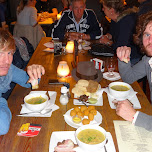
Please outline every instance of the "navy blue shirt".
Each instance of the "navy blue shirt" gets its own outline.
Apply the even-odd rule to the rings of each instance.
[[[135,58],[141,58],[141,56],[139,52],[138,51],[138,47],[134,44],[133,39],[133,35],[135,31],[136,23],[136,13],[132,13],[132,14],[127,15],[121,19],[117,22],[112,21],[110,27],[110,33],[112,36],[114,44],[113,45],[113,49],[116,50],[118,46],[119,47],[122,46],[126,46],[131,47],[131,60]]]

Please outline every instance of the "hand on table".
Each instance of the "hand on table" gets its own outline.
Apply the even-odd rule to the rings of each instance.
[[[36,80],[40,78],[41,78],[41,76],[45,74],[45,70],[43,66],[41,65],[34,64],[27,67],[27,72],[29,76],[29,82],[32,80],[36,79]]]
[[[126,46],[121,46],[123,47],[118,47],[116,51],[117,55],[117,56],[120,60],[121,61],[127,62],[130,61],[131,48]]]
[[[136,111],[133,107],[131,103],[127,100],[123,100],[125,101],[117,101],[112,103],[116,103],[116,114],[123,118],[124,119],[128,121],[132,122],[133,118],[134,114],[135,116]]]
[[[80,40],[78,39],[86,40],[90,40],[90,35],[82,33],[74,32],[67,32],[65,35],[65,37],[69,40]]]

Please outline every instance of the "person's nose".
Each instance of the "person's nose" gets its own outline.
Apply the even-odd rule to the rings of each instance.
[[[81,11],[81,9],[78,9],[78,13],[82,12]]]
[[[152,44],[152,35],[150,35],[149,39],[149,43],[150,41]]]

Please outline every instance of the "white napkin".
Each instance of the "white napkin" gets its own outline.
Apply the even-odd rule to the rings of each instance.
[[[90,50],[92,48],[90,46],[86,46],[82,45],[82,49],[85,50]]]
[[[53,111],[57,110],[58,108],[59,110],[59,105],[58,107],[55,103],[57,93],[54,91],[48,91],[49,94],[50,100],[49,99],[47,106],[43,109],[46,110],[52,109],[52,111],[45,114],[36,113],[30,113],[30,112],[32,112],[32,111],[26,108],[25,104],[22,104],[22,108],[20,112],[20,115],[17,116],[32,117],[51,117]],[[47,94],[46,93],[47,91],[31,91],[30,94],[33,93]],[[28,113],[29,112],[29,113],[29,114],[23,114],[22,116],[22,113]]]
[[[54,43],[52,42],[49,42],[42,44],[48,48],[54,48]]]
[[[114,73],[114,77],[109,77],[108,74],[110,73],[106,72],[104,73],[103,74],[103,78],[104,78],[111,81],[119,80],[121,78],[119,73],[117,72],[112,72]]]
[[[141,109],[141,106],[139,101],[136,95],[138,93],[134,91],[132,87],[131,86],[131,90],[129,95],[127,99],[133,104],[134,109]],[[108,87],[104,89],[106,90],[104,90],[107,94],[110,106],[112,109],[116,109],[116,108],[113,102],[111,102],[115,99],[109,92],[108,88]]]
[[[42,51],[49,52],[54,52],[54,49],[48,48],[47,48]]]

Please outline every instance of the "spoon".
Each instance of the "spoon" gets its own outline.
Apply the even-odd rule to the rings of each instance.
[[[52,109],[43,109],[42,111],[38,112],[31,112],[21,113],[21,115],[32,114],[42,114],[43,115],[48,113],[52,111]]]
[[[108,143],[108,139],[106,139],[106,142],[104,146],[105,152],[107,152],[106,144]]]

